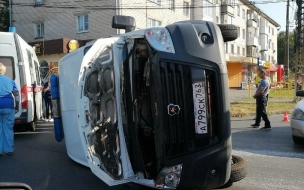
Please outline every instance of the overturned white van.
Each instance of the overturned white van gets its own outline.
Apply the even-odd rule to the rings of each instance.
[[[239,157],[231,155],[230,108],[228,94],[227,72],[224,49],[224,42],[233,40],[237,38],[237,27],[230,25],[217,25],[211,22],[203,21],[187,21],[177,22],[164,27],[156,27],[134,31],[135,23],[133,17],[114,16],[112,26],[118,29],[126,29],[126,33],[115,37],[99,39],[91,45],[87,45],[69,54],[60,60],[59,77],[51,75],[52,100],[54,104],[54,123],[56,139],[60,141],[65,137],[68,154],[73,160],[90,167],[93,173],[110,186],[131,182],[160,189],[207,189],[214,188],[243,179],[246,175],[246,168],[243,160]]]
[[[15,115],[15,129],[21,128],[26,130],[35,131],[37,123],[37,118],[40,118],[42,111],[42,90],[39,67],[39,62],[37,58],[36,54],[33,48],[22,39],[17,33],[7,32],[0,32],[0,62],[6,66],[7,70],[5,75],[13,79],[15,82],[20,93],[21,101],[20,100],[19,111]]]

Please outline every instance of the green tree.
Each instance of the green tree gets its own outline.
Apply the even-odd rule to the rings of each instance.
[[[278,35],[277,40],[277,63],[280,64],[285,64],[285,60],[284,62],[285,56],[285,31],[281,31]],[[294,42],[294,33],[289,33],[289,68],[291,72],[294,72],[295,70],[295,59]]]
[[[0,31],[8,32],[10,23],[9,18],[9,0],[0,0]]]

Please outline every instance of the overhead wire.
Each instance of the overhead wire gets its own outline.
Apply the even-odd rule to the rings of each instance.
[[[159,9],[157,10],[165,9],[165,10],[169,9],[169,7],[162,4],[157,4],[156,2],[154,6],[149,6],[147,7],[145,2],[143,3],[132,3],[132,5],[128,4],[120,4],[120,7],[116,7],[112,5],[104,5],[104,4],[99,6],[93,5],[92,6],[86,5],[73,5],[76,3],[84,3],[86,4],[90,2],[80,1],[74,1],[75,3],[67,5],[61,5],[60,3],[52,4],[54,3],[39,5],[41,6],[37,6],[38,9],[39,7],[46,8],[81,8],[102,9],[115,9],[113,10],[120,9]],[[287,0],[264,0],[266,1],[262,1],[254,2],[253,1],[246,3],[235,3],[231,5],[250,5],[263,4],[267,4],[278,3],[287,2]],[[191,5],[187,7],[189,8],[204,8],[215,7],[219,7],[222,5],[220,4],[216,5],[202,6],[204,5],[198,6]],[[18,6],[29,7],[34,7],[34,3],[12,3],[12,5]],[[185,8],[184,4],[182,2],[181,4],[177,3],[179,4],[174,4],[174,9],[181,9]],[[60,2],[63,3],[69,3],[67,2]]]

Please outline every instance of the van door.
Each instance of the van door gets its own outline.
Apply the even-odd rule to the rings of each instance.
[[[38,120],[41,116],[42,112],[42,84],[41,79],[39,66],[38,62],[39,61],[34,59],[34,70],[36,79],[36,83],[34,88],[34,92],[35,104],[36,117]]]
[[[26,49],[28,62],[28,66],[30,73],[27,74],[30,74],[30,80],[28,84],[29,87],[30,85],[31,90],[28,90],[28,104],[29,118],[29,122],[30,122],[34,121],[35,111],[35,99],[33,90],[36,85],[36,81],[37,81],[35,73],[35,69],[32,57],[30,50]]]

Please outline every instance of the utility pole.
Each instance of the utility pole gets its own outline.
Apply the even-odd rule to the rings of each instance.
[[[289,1],[291,0],[287,0],[286,13],[286,26],[285,43],[285,48],[284,67],[285,80],[288,81],[289,67]]]
[[[10,27],[12,27],[12,0],[9,0],[9,13],[10,23]]]

